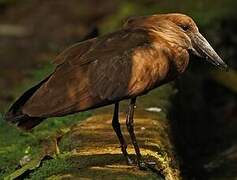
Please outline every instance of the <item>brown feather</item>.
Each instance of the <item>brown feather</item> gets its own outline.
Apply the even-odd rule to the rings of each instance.
[[[54,116],[59,116],[87,109],[100,104],[110,103],[117,99],[121,99],[129,95],[125,92],[128,92],[127,87],[129,83],[131,65],[131,59],[132,49],[140,46],[148,42],[148,37],[146,32],[142,30],[122,30],[94,40],[93,45],[84,53],[69,59],[64,56],[66,54],[70,54],[70,49],[63,55],[58,56],[65,60],[58,66],[53,74],[50,78],[28,101],[23,108],[23,112],[31,116],[41,116],[45,117]],[[76,46],[71,49],[73,54],[75,53]],[[62,62],[58,57],[58,62]],[[124,75],[119,76],[120,72]],[[79,46],[82,48],[83,48],[80,43]],[[82,50],[79,51],[81,54]]]
[[[30,117],[37,117],[44,118],[56,116],[61,116],[110,104],[125,99],[142,95],[148,92],[152,89],[173,79],[185,70],[189,59],[187,50],[190,45],[190,40],[181,29],[176,26],[173,22],[169,20],[170,16],[151,16],[134,18],[129,20],[121,30],[113,33],[76,44],[70,47],[57,56],[53,63],[57,66],[54,72],[46,82],[40,86],[21,108],[22,113]]]
[[[69,61],[75,58],[80,58],[80,56],[84,54],[84,53],[88,51],[88,50],[92,45],[95,40],[96,39],[91,39],[89,40],[75,44],[74,45],[70,47],[65,50],[54,59],[53,63],[58,66],[65,62]]]
[[[142,94],[161,84],[162,80],[168,72],[170,61],[167,57],[167,50],[165,44],[162,39],[154,39],[155,34],[151,31],[148,31],[142,28],[138,29],[126,29],[95,39],[76,45],[69,49],[59,56],[56,62],[59,65],[56,69],[54,73],[50,78],[27,102],[23,108],[23,113],[36,117],[43,117],[60,116],[88,109],[102,105],[110,104],[116,101],[132,96],[137,96]]]

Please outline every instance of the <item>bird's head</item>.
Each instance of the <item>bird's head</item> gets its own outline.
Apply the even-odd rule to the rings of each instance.
[[[218,67],[222,69],[227,69],[227,67],[226,63],[222,60],[209,43],[203,36],[199,31],[199,30],[196,24],[193,20],[193,19],[186,15],[182,14],[172,13],[174,14],[169,14],[161,15],[160,19],[164,19],[173,23],[173,26],[176,26],[176,30],[177,29],[186,36],[185,37],[191,42],[189,45],[188,50],[195,55],[204,58],[211,63]]]
[[[223,60],[219,56],[199,31],[197,26],[191,17],[183,14],[175,13],[168,14],[164,14],[148,16],[134,18],[130,18],[125,25],[126,26],[138,27],[136,26],[145,27],[149,27],[153,29],[159,36],[163,38],[172,45],[177,45],[182,47],[186,49],[193,54],[203,58],[210,62],[216,66],[223,69],[227,69],[227,66]]]

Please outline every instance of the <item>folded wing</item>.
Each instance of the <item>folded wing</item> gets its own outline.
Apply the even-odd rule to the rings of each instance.
[[[124,29],[104,36],[86,41],[82,43],[78,43],[66,50],[58,56],[54,62],[57,66],[54,73],[51,76],[29,99],[22,108],[23,113],[33,117],[43,117],[60,116],[100,106],[112,103],[117,100],[125,98],[129,96],[128,86],[133,65],[131,60],[133,51],[149,42],[149,38],[146,31],[133,29]]]

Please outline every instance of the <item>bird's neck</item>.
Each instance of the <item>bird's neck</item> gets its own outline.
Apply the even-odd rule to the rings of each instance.
[[[171,46],[172,48],[173,53],[174,51],[173,55],[174,53],[174,58],[170,59],[171,63],[171,64],[175,70],[179,74],[181,74],[186,70],[189,63],[189,54],[187,50],[187,49],[177,45],[174,44]]]
[[[158,50],[161,47],[166,47],[167,50],[165,50],[170,64],[170,68],[171,74],[179,74],[183,73],[186,69],[189,62],[189,55],[188,50],[189,42],[181,42],[185,40],[178,36],[175,38],[173,38],[172,34],[167,33],[167,35],[161,34],[163,33],[152,32],[150,35],[151,38],[154,44],[158,44],[157,45]]]

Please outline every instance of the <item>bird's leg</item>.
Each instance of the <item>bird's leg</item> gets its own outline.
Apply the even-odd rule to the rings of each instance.
[[[129,134],[130,134],[131,140],[133,144],[137,157],[137,161],[139,168],[143,170],[147,169],[156,170],[154,167],[156,164],[156,163],[152,161],[150,162],[144,162],[141,155],[139,147],[137,143],[136,137],[134,131],[133,119],[134,111],[136,100],[136,98],[132,98],[130,103],[126,119],[126,123]]]
[[[113,128],[116,133],[117,136],[119,140],[121,145],[121,149],[124,156],[126,158],[127,164],[131,165],[132,163],[131,159],[128,156],[127,150],[125,149],[127,149],[127,145],[125,140],[121,131],[119,120],[119,102],[116,102],[115,105],[113,117],[112,124]]]
[[[126,119],[126,123],[128,131],[130,135],[131,140],[135,150],[137,157],[137,162],[140,169],[144,169],[145,167],[145,163],[143,162],[139,147],[137,143],[136,137],[134,131],[133,119],[134,111],[136,100],[136,98],[132,98],[130,103]]]

